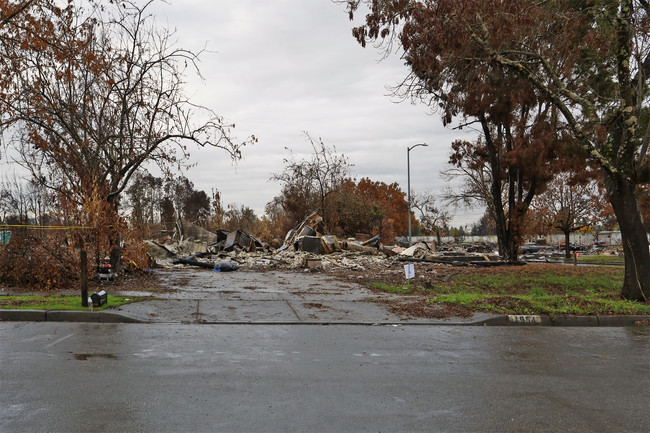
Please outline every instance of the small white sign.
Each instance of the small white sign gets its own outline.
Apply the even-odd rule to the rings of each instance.
[[[407,281],[408,280],[412,279],[415,277],[415,273],[414,264],[406,264],[408,265],[404,265],[404,268]]]

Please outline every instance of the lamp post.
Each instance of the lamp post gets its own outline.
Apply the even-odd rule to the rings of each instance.
[[[411,234],[411,207],[410,184],[410,151],[414,148],[420,146],[429,146],[424,143],[420,143],[407,148],[407,178],[408,188],[407,192],[408,196],[408,243],[410,247],[412,245]]]

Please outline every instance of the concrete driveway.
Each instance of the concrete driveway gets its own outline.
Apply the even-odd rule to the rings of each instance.
[[[399,316],[390,312],[384,301],[399,296],[373,292],[358,284],[341,281],[329,275],[318,273],[289,273],[281,271],[252,271],[218,272],[188,269],[184,270],[165,270],[158,273],[167,292],[155,295],[157,299],[125,305],[118,312],[145,322],[160,323],[259,323],[290,324],[357,323],[361,324],[416,323],[471,323],[495,317],[489,314],[479,313],[470,318],[431,319]],[[149,293],[125,292],[126,295],[150,295]]]

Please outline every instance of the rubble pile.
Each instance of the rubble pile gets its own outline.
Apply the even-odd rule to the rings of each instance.
[[[283,246],[277,252],[292,251],[303,251],[315,254],[330,254],[340,251],[353,251],[371,254],[378,254],[382,251],[380,248],[379,235],[364,242],[353,239],[341,240],[334,236],[321,234],[323,220],[321,216],[316,213],[312,213],[296,228],[289,231],[286,236]]]
[[[379,235],[363,241],[353,238],[343,240],[334,236],[322,234],[323,218],[316,213],[312,213],[300,224],[288,232],[281,247],[274,250],[251,235],[240,229],[231,232],[220,230],[214,233],[186,222],[177,222],[174,236],[161,242],[147,241],[147,250],[158,266],[167,267],[197,266],[220,271],[235,270],[241,268],[262,270],[273,269],[302,269],[309,271],[345,269],[349,270],[362,271],[379,267],[389,267],[397,261],[408,262],[412,261],[460,265],[471,264],[491,264],[498,263],[498,257],[493,254],[488,256],[483,248],[474,253],[446,248],[438,253],[434,244],[419,242],[407,248],[382,245]]]

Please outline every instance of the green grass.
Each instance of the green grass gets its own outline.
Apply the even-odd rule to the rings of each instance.
[[[547,293],[556,291],[567,292],[581,291],[596,292],[606,292],[619,291],[623,280],[623,272],[612,272],[606,269],[594,269],[593,273],[583,273],[576,275],[530,272],[508,272],[500,274],[483,275],[479,274],[457,276],[448,290],[455,292],[461,288],[472,287],[474,291],[481,293],[499,294],[526,293],[535,291]]]
[[[88,308],[81,305],[81,295],[30,295],[28,296],[0,296],[0,309],[23,309],[46,310],[85,310]],[[117,307],[126,304],[146,299],[142,297],[125,297],[108,295],[106,304],[101,307],[95,307],[94,310],[100,310]]]
[[[371,287],[390,293],[420,295],[426,296],[428,302],[448,304],[463,306],[476,311],[486,311],[501,314],[581,315],[636,314],[642,315],[650,314],[650,304],[622,300],[620,295],[623,279],[623,269],[616,267],[595,267],[545,266],[527,265],[522,267],[497,269],[486,272],[481,271],[461,273],[445,281],[412,283],[409,291],[402,285],[393,285],[382,283],[374,283]]]
[[[606,265],[624,265],[624,256],[606,255],[578,255],[578,263],[581,264]],[[573,259],[565,259],[565,263],[574,263]]]
[[[650,314],[650,305],[616,299],[601,298],[591,295],[575,295],[571,296],[553,295],[500,295],[494,296],[483,294],[464,294],[460,295],[444,295],[427,301],[463,306],[480,311],[488,311],[503,314],[530,314],[553,315],[595,315],[618,314]]]
[[[383,283],[371,283],[371,286],[377,289],[387,293],[398,294],[415,294],[414,287],[409,289],[405,286],[401,286],[391,285]]]

